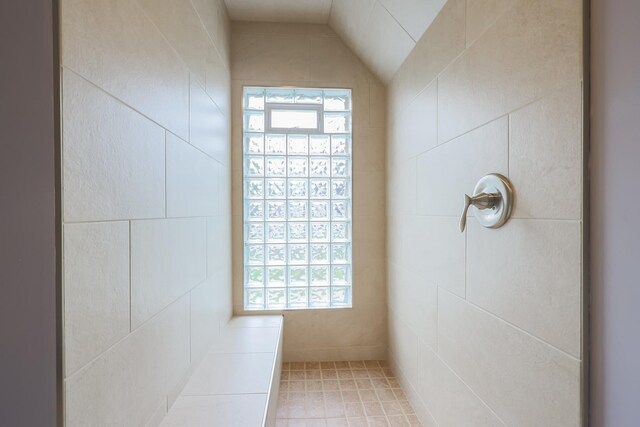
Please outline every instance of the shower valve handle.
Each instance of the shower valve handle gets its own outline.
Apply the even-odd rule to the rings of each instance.
[[[466,194],[464,196],[464,207],[462,215],[460,219],[460,231],[463,233],[466,227],[466,222],[468,210],[471,205],[472,205],[478,209],[490,209],[494,207],[500,203],[502,196],[500,193],[482,193],[474,195],[473,198]]]

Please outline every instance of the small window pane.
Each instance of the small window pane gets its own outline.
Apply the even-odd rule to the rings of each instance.
[[[318,129],[318,113],[314,110],[295,110],[273,109],[271,112],[271,127],[275,129]]]

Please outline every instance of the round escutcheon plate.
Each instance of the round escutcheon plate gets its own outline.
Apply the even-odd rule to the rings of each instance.
[[[494,193],[501,193],[501,201],[491,208],[483,209],[474,208],[473,211],[478,222],[483,226],[489,228],[498,228],[505,224],[510,217],[513,208],[514,200],[514,193],[513,188],[509,180],[501,174],[489,174],[480,179],[474,190],[474,195],[485,193],[489,194]]]

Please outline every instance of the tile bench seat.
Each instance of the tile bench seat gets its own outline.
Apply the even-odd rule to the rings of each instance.
[[[274,425],[277,406],[279,381],[281,373],[283,320],[282,316],[242,316],[232,318],[193,373],[160,426],[167,427],[265,427]]]

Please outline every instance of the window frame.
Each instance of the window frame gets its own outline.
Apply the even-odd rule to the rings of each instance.
[[[284,103],[269,103],[265,102],[265,116],[264,133],[282,133],[287,134],[291,133],[302,134],[324,134],[324,116],[323,118],[324,106],[321,104],[306,104]],[[285,110],[316,111],[317,122],[318,124],[317,128],[282,128],[272,127],[271,122],[273,110]]]

